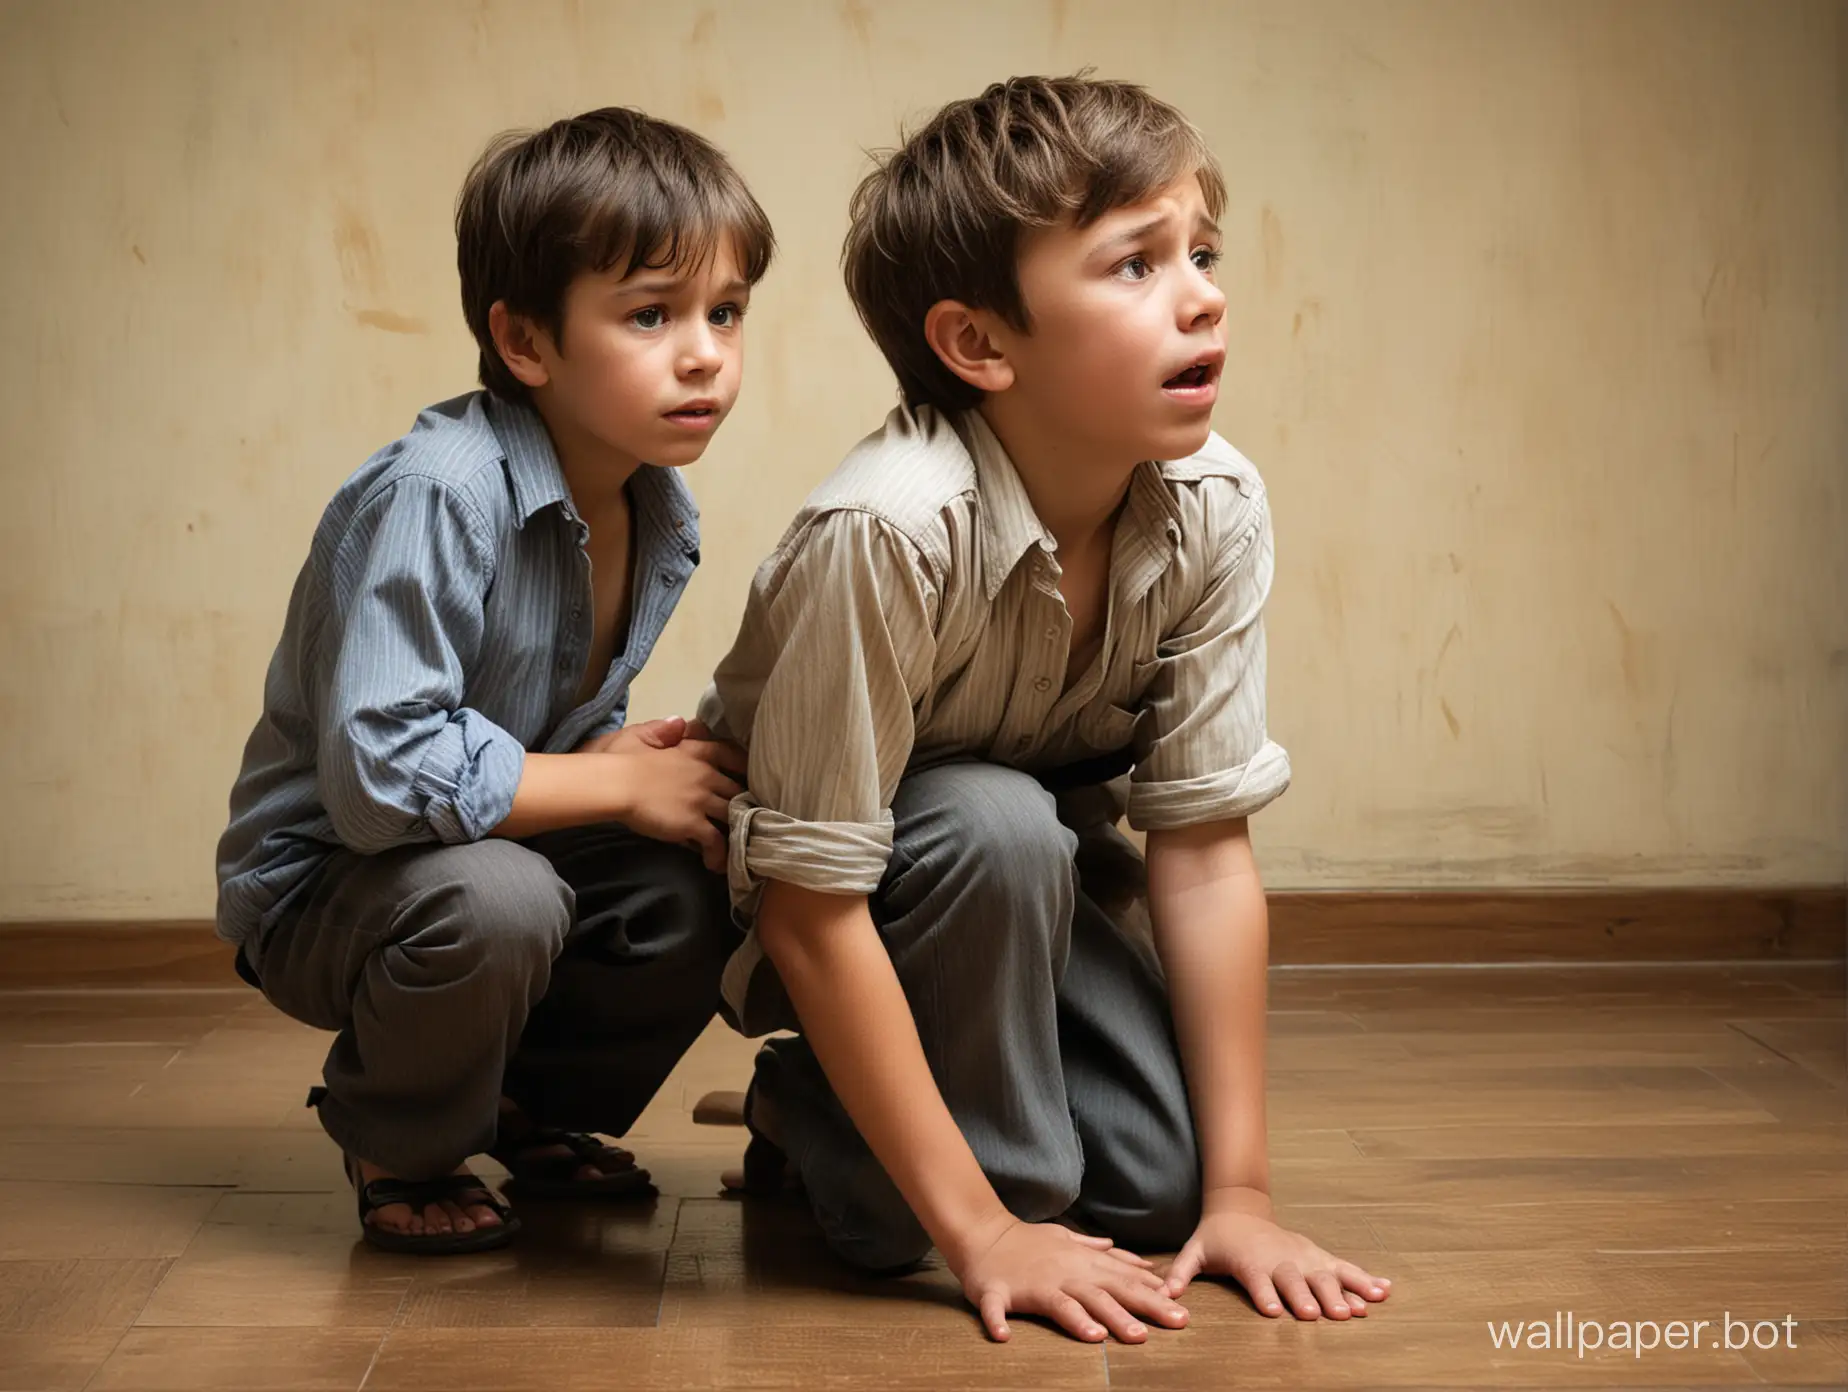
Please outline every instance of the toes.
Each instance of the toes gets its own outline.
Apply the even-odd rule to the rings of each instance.
[[[443,1207],[454,1231],[460,1233],[472,1232],[475,1226],[470,1216],[461,1206],[449,1201],[445,1201]]]
[[[407,1206],[400,1204],[393,1204],[374,1209],[366,1218],[367,1224],[383,1231],[398,1233],[404,1233],[413,1231],[412,1223],[417,1221],[415,1216]]]

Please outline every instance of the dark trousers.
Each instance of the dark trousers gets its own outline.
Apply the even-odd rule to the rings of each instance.
[[[404,847],[369,857],[338,851],[294,902],[244,952],[268,999],[296,1020],[337,1033],[324,1067],[323,1127],[343,1150],[409,1179],[439,1176],[494,1143],[500,1097],[507,1095],[538,1123],[622,1136],[715,1012],[723,966],[737,942],[724,879],[707,872],[695,853],[608,824],[549,833],[521,842],[491,839],[468,845]]]
[[[886,876],[870,900],[871,914],[908,1000],[934,1080],[973,1152],[1007,1208],[1026,1221],[1044,1221],[1068,1214],[1127,1245],[1155,1250],[1179,1248],[1198,1222],[1201,1204],[1200,1162],[1164,977],[1147,936],[1128,930],[1115,910],[1122,891],[1139,892],[1146,882],[1135,850],[1107,824],[1086,827],[1083,835],[1062,821],[1052,793],[1030,775],[985,762],[936,767],[904,778],[894,799],[895,845]],[[806,1039],[771,1040],[757,1057],[756,1089],[773,1106],[818,1220],[835,1251],[856,1265],[877,1270],[911,1263],[929,1250],[929,1239],[835,1095]],[[768,961],[759,968],[773,1027],[799,1027]]]

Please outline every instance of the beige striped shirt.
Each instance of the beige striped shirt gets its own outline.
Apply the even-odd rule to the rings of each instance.
[[[898,408],[814,491],[752,583],[739,635],[701,703],[699,716],[718,733],[748,747],[748,790],[731,804],[729,872],[733,900],[748,923],[765,879],[836,893],[869,894],[879,885],[893,846],[893,794],[907,770],[970,757],[1040,773],[1128,749],[1127,818],[1137,829],[1168,829],[1252,814],[1288,787],[1288,755],[1266,736],[1264,611],[1275,559],[1265,490],[1254,466],[1216,434],[1191,458],[1137,466],[1114,539],[1104,642],[1090,666],[1065,686],[1072,624],[1060,593],[1056,543],[1040,522],[1005,451],[978,412],[947,414]],[[725,997],[736,1018],[761,955],[752,933],[726,970]]]

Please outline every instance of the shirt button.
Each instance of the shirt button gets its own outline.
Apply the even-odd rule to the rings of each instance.
[[[1034,686],[1037,691],[1043,692],[1050,688],[1051,683],[1049,678],[1043,676],[1035,679]]]
[[[1049,641],[1056,641],[1058,634],[1058,629],[1050,627],[1045,630],[1045,638]]]
[[[675,584],[675,578],[670,572],[662,572],[660,576],[661,583],[665,586],[670,587]]]

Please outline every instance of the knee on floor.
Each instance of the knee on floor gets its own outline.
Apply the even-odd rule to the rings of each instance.
[[[1087,1197],[1087,1216],[1121,1245],[1137,1251],[1175,1251],[1187,1241],[1198,1224],[1202,1202],[1202,1189],[1196,1154],[1190,1145],[1170,1163],[1140,1166],[1116,1176],[1110,1192]]]

